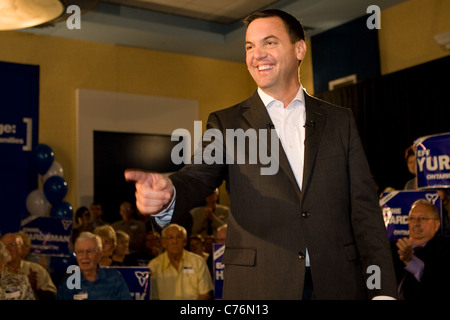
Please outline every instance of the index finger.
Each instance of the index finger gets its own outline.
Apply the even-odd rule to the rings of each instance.
[[[134,169],[126,169],[124,173],[125,179],[126,181],[131,182],[138,182],[146,184],[151,186],[153,183],[153,178],[151,174],[142,170]]]

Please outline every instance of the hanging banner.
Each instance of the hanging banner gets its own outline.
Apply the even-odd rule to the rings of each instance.
[[[218,300],[222,299],[223,284],[224,278],[224,265],[222,262],[222,260],[225,248],[225,245],[221,244],[213,244],[213,258],[214,292],[214,300]]]
[[[414,144],[416,148],[416,158],[417,184],[419,189],[432,188],[450,188],[450,133],[444,133],[440,134],[422,137],[416,140]]]
[[[39,84],[39,66],[0,62],[0,201],[1,205],[0,214],[0,234],[19,231],[21,219],[28,215],[25,203],[28,194],[37,187],[37,175],[32,163],[32,147],[38,143]]]
[[[41,255],[45,255],[57,257],[70,257],[70,244],[73,221],[70,219],[66,219],[47,217],[38,217],[32,216],[22,221],[22,230],[31,238],[31,249],[30,254]]]
[[[150,286],[149,267],[131,267],[113,266],[110,267],[104,267],[107,268],[112,268],[117,270],[121,273],[127,284],[131,295],[134,300],[150,300]]]
[[[434,204],[438,209],[441,219],[441,228],[440,232],[442,233],[443,229],[442,212],[442,203],[441,199],[436,191],[430,191],[395,191],[383,193],[379,202],[383,212],[383,216],[388,236],[389,241],[393,241],[405,237],[409,237],[409,230],[408,217],[411,206],[416,200],[424,199]]]

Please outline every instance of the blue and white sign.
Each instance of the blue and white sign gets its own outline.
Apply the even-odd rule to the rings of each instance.
[[[441,134],[433,135],[422,137],[416,140],[414,144],[416,148],[416,158],[417,180],[418,189],[433,188],[450,188],[450,133],[443,133]]]
[[[430,191],[394,191],[386,193],[383,193],[380,203],[383,213],[384,220],[387,231],[389,242],[400,238],[409,236],[409,230],[408,217],[411,206],[416,200],[424,199],[436,205],[437,208],[441,217],[441,233],[443,228],[442,217],[442,206],[441,199],[436,191]]]
[[[32,149],[38,142],[39,87],[39,66],[0,62],[0,202],[2,207],[0,211],[0,233],[17,232],[20,227],[21,219],[28,215],[25,204],[28,194],[37,187],[37,175],[32,164]]]
[[[22,221],[22,230],[31,238],[31,254],[52,256],[57,257],[70,257],[70,244],[73,221],[70,219],[66,219],[47,217],[41,217],[31,216]]]
[[[150,300],[150,273],[148,267],[130,267],[114,266],[109,267],[117,270],[121,273],[127,284],[131,295],[134,300]]]
[[[224,278],[224,265],[222,261],[225,248],[225,244],[213,244],[213,258],[214,292],[214,299],[218,300],[222,299],[223,284]]]

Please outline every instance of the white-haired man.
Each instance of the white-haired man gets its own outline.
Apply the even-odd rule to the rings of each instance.
[[[102,243],[100,237],[90,232],[82,232],[75,241],[75,253],[80,271],[81,271],[79,284],[77,287],[77,281],[70,281],[75,274],[71,275],[60,283],[57,294],[57,300],[131,300],[131,296],[127,284],[119,271],[112,269],[99,267],[99,262],[102,256]]]
[[[200,256],[184,249],[187,243],[187,233],[185,228],[176,224],[170,224],[162,230],[162,239],[161,244],[165,251],[157,257],[150,261],[149,266],[151,273],[151,300],[206,300],[211,299],[211,292],[213,289],[213,283],[205,260]]]

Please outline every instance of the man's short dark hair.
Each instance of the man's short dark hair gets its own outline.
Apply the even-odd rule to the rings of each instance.
[[[284,11],[276,9],[268,9],[266,10],[258,11],[249,15],[243,20],[245,25],[248,27],[249,24],[255,20],[260,18],[279,17],[284,23],[287,29],[291,42],[294,43],[301,40],[305,40],[305,36],[303,27],[299,20],[298,21],[295,17]]]

